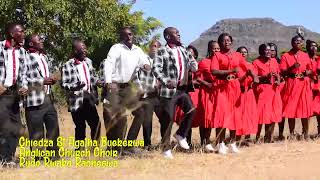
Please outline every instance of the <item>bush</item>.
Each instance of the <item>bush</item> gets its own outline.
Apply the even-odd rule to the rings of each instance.
[[[52,86],[52,90],[54,98],[54,103],[59,106],[66,106],[67,104],[65,90],[64,91],[60,85],[60,82],[57,82],[56,84]]]

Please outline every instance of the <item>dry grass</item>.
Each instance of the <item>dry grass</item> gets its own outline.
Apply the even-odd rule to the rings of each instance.
[[[175,160],[169,160],[163,159],[159,151],[151,152],[150,157],[142,159],[129,158],[119,161],[119,167],[115,168],[47,168],[43,167],[35,168],[5,169],[0,169],[0,179],[33,179],[94,179],[169,179],[264,179],[319,179],[320,173],[318,165],[320,161],[320,140],[305,142],[285,142],[270,144],[255,145],[251,147],[241,149],[241,153],[236,155],[230,154],[223,156],[216,154],[206,154],[199,152],[190,154],[174,152]],[[64,120],[60,123],[61,136],[74,136],[73,124],[70,114],[63,108],[61,115]],[[154,121],[153,138],[152,136],[153,143],[158,143],[160,140],[159,123],[156,117]],[[193,139],[195,143],[199,143],[199,137],[198,130],[194,128]],[[316,133],[316,124],[313,118],[311,125],[311,133]],[[301,131],[301,124],[297,123],[297,130]],[[99,113],[102,117],[101,107],[99,107]],[[142,137],[141,131],[138,138]],[[214,138],[214,132],[211,137]]]

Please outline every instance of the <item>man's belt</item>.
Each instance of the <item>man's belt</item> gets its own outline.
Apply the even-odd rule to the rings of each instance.
[[[127,87],[131,85],[128,83],[117,83],[117,86],[122,89],[126,88]]]
[[[149,97],[149,98],[158,96],[158,95],[157,91],[154,91],[146,93],[147,97]]]
[[[189,88],[188,87],[187,85],[183,85],[181,86],[177,86],[177,90],[185,91]]]

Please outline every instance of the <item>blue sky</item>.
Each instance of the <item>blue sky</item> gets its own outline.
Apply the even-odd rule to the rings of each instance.
[[[156,0],[136,0],[136,4],[134,5],[133,10],[141,10],[145,12],[145,16],[152,16],[158,19],[163,23],[164,27],[169,26],[177,27],[180,31],[183,44],[188,44],[197,38],[198,38],[201,33],[209,28],[221,19],[232,18],[270,17],[285,25],[301,25],[315,32],[320,32],[320,17],[319,13],[320,9],[320,0],[307,0],[303,1],[293,0],[270,0],[266,1],[252,0],[243,0],[241,1],[231,0]],[[160,29],[161,34],[163,29]]]

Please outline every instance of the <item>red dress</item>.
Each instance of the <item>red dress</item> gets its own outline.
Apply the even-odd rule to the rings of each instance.
[[[253,82],[253,80],[251,76],[246,75],[246,72],[243,72],[241,76],[244,76],[244,79],[240,82],[242,89],[242,91],[240,97],[240,113],[242,121],[242,126],[241,128],[237,128],[236,133],[238,135],[243,135],[256,134],[256,133],[258,129],[258,121],[257,104],[254,92],[252,88]],[[248,68],[252,69],[253,71],[253,67],[252,64],[248,63]]]
[[[310,81],[310,77],[304,77],[303,79],[292,77],[296,74],[303,73],[307,70],[312,70],[311,63],[309,56],[305,52],[299,51],[296,56],[292,51],[290,51],[282,55],[281,60],[280,68],[283,72],[286,70],[297,62],[301,65],[297,68],[296,68],[289,72],[291,77],[286,78],[286,83],[283,89],[282,97],[283,105],[283,117],[290,118],[308,118],[313,115],[312,104],[312,93]]]
[[[313,93],[313,101],[312,105],[313,111],[315,115],[320,115],[320,92],[319,94],[320,89],[320,85],[319,80],[317,81],[312,81],[311,86]],[[318,56],[315,60],[311,60],[312,67],[313,71],[313,75],[314,79],[317,79],[318,73],[317,74],[317,69],[320,69],[320,59]]]
[[[255,91],[257,99],[258,107],[257,105],[258,115],[258,123],[261,124],[269,124],[277,122],[280,122],[282,119],[282,109],[281,88],[283,88],[274,84],[275,80],[275,77],[272,77],[271,82],[271,84],[267,83],[260,83],[257,87],[256,85]],[[254,59],[253,63],[255,70],[256,71],[258,76],[265,76],[271,73],[272,72],[274,72],[278,74],[280,73],[279,65],[276,59],[275,58],[271,58],[268,62],[264,62],[264,60],[259,58],[255,60]]]
[[[214,128],[213,115],[212,117],[213,112],[215,95],[214,86],[214,84],[211,89],[204,85],[201,85],[199,89],[199,96],[195,119],[199,122],[199,126],[205,128]],[[214,79],[211,72],[210,71],[211,59],[204,59],[199,62],[198,66],[198,70],[196,73],[196,77],[201,79],[202,80],[213,83]]]
[[[216,89],[217,93],[215,102],[216,104],[213,115],[214,117],[214,128],[227,128],[230,130],[235,130],[241,128],[242,125],[240,113],[240,93],[241,93],[239,80],[237,79],[226,80],[226,78],[216,77],[220,80],[217,80]],[[227,53],[217,52],[213,57],[211,63],[211,70],[230,70],[237,67],[237,68],[241,69],[246,72],[247,70],[247,63],[240,53],[231,51]],[[232,74],[237,77],[238,77],[238,74]]]

